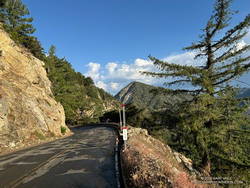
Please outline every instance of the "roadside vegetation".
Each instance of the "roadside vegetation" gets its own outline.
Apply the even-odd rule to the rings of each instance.
[[[174,136],[175,143],[174,148],[192,158],[198,168],[208,175],[228,177],[246,181],[250,181],[249,171],[250,165],[249,151],[250,129],[250,124],[249,117],[246,115],[247,105],[243,105],[249,103],[249,98],[236,98],[237,89],[230,84],[232,80],[238,78],[250,70],[250,58],[249,53],[250,45],[245,44],[242,48],[238,46],[243,37],[247,34],[250,23],[250,15],[246,16],[244,20],[233,27],[228,29],[232,16],[236,13],[230,9],[231,0],[216,0],[213,13],[203,30],[199,41],[183,49],[194,51],[196,54],[195,59],[199,60],[200,64],[195,66],[174,64],[160,60],[150,55],[150,59],[159,70],[159,72],[143,72],[143,74],[159,78],[174,78],[174,81],[164,83],[167,86],[178,86],[179,89],[163,89],[159,92],[175,94],[181,94],[192,95],[191,99],[178,104],[179,108],[169,108],[178,110],[171,112],[172,118],[176,120],[168,123],[174,124],[176,132]]]
[[[48,55],[45,60],[45,66],[49,78],[52,83],[52,90],[56,100],[60,102],[63,106],[65,111],[66,119],[66,123],[70,125],[82,124],[94,122],[98,122],[100,117],[104,112],[104,103],[108,102],[110,106],[112,105],[115,100],[113,97],[102,89],[96,87],[93,81],[90,77],[86,77],[80,73],[75,71],[72,67],[70,63],[64,58],[60,58],[56,56],[56,48],[52,45],[49,51]],[[88,111],[93,111],[91,115],[87,115]]]
[[[23,4],[21,0],[0,0],[0,20],[3,24],[4,29],[8,32],[13,40],[17,43],[21,45],[30,50],[31,53],[36,57],[40,59],[42,59],[45,57],[43,48],[42,47],[39,41],[36,37],[32,35],[36,30],[33,26],[32,24],[33,18],[29,16],[29,11],[27,7]]]
[[[250,22],[250,14],[244,20],[233,27],[228,29],[232,17],[236,12],[230,10],[231,0],[216,0],[213,13],[204,29],[199,41],[184,49],[197,53],[195,58],[201,63],[193,66],[172,64],[171,62],[166,62],[151,56],[150,59],[159,70],[159,72],[145,72],[142,74],[168,80],[175,80],[165,83],[166,88],[159,88],[146,86],[141,83],[136,83],[132,93],[129,93],[131,102],[126,106],[127,123],[130,125],[147,129],[151,135],[162,140],[172,148],[177,151],[192,159],[194,167],[206,176],[219,177],[225,177],[231,180],[241,181],[245,183],[242,187],[250,182],[250,149],[249,145],[250,137],[250,118],[249,113],[250,97],[248,89],[235,87],[231,82],[250,70],[250,45],[239,46],[239,44],[249,30]],[[118,112],[113,112],[105,115],[116,121],[118,116]],[[159,109],[164,104],[166,108]],[[228,183],[222,186],[229,187]],[[154,105],[154,103],[162,105]],[[120,97],[118,93],[117,98]]]
[[[61,126],[61,133],[64,134],[65,134],[67,129],[66,128],[66,127]]]

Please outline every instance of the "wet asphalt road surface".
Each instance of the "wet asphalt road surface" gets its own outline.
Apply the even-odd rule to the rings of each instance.
[[[0,156],[0,188],[18,187],[19,188],[110,188],[117,187],[117,179],[115,169],[115,151],[116,133],[112,128],[104,127],[83,127],[85,128],[75,129],[75,133],[73,136],[35,147],[29,149],[23,150],[3,156]]]

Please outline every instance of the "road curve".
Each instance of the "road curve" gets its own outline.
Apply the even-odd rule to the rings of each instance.
[[[75,134],[70,137],[45,144],[6,155],[0,157],[0,187],[37,188],[45,188],[49,187],[54,188],[109,188],[118,187],[115,166],[115,148],[117,135],[112,128],[105,127],[99,126],[101,127],[86,127],[75,130]]]

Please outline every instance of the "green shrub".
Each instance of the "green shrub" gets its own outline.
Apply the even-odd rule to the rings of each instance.
[[[61,133],[64,134],[66,133],[66,127],[62,126],[61,127]]]
[[[34,134],[37,138],[41,140],[45,140],[46,137],[39,131],[36,130],[34,133]]]

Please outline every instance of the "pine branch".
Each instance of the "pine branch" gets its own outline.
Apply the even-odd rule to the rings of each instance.
[[[239,50],[237,50],[233,52],[233,50],[235,47],[236,46],[232,47],[223,54],[214,60],[214,62],[219,62],[227,60],[230,58],[237,56],[248,50],[250,50],[250,45],[247,45],[245,46]]]
[[[249,68],[250,70],[250,63],[247,64],[243,66],[243,67],[247,72]],[[250,55],[249,58],[250,60]]]
[[[171,71],[176,72],[174,71],[184,72],[184,71],[188,73],[189,74],[199,74],[201,73],[201,69],[197,67],[185,65],[183,65],[171,63],[166,62],[162,61],[150,56],[151,57],[149,57],[152,62],[153,60],[153,64],[159,69],[162,71]]]
[[[233,44],[234,43],[235,43],[244,37],[248,32],[246,31],[241,34],[235,35],[237,36],[230,37],[223,42],[222,42],[216,46],[213,46],[217,44],[212,45],[212,48],[216,48],[212,51],[215,52],[219,50],[223,47],[227,47]]]
[[[249,67],[250,69],[250,63],[248,64],[243,66],[237,67],[233,70],[228,70],[224,72],[226,74],[225,72],[228,72],[227,75],[231,75],[226,78],[218,82],[213,84],[213,86],[216,86],[222,84],[231,80],[236,77],[238,77],[242,75],[242,73],[244,73]]]
[[[177,89],[175,90],[171,90],[167,91],[170,93],[177,94],[189,93],[190,94],[196,94],[204,90],[200,89],[193,90],[183,89]]]
[[[238,66],[242,63],[248,61],[250,61],[250,56],[246,56],[248,57],[238,59],[238,60],[226,65],[220,67],[217,69],[224,69],[228,68],[232,69],[232,67],[234,67]]]
[[[232,72],[234,73],[230,73],[232,74],[228,77],[218,82],[213,84],[213,86],[216,86],[222,84],[231,80],[237,76],[236,72]]]
[[[241,22],[232,29],[230,29],[230,30],[226,32],[225,36],[219,40],[219,41],[212,45],[212,48],[217,48],[217,49],[223,46],[225,46],[229,44],[234,41],[238,40],[244,37],[247,33],[246,31],[239,35],[239,36],[237,35],[233,37],[232,36],[237,33],[235,32],[240,32],[247,27],[249,27],[250,25],[250,14],[244,19],[245,20]]]
[[[208,55],[205,53],[207,52],[202,51],[204,52],[196,55],[195,55],[194,59],[196,60],[197,59],[200,57]]]
[[[153,77],[164,78],[169,76],[165,73],[160,73],[150,72],[144,71],[140,71],[141,74],[151,76]]]
[[[201,42],[197,44],[194,43],[190,46],[183,48],[183,50],[195,50],[199,49],[200,51],[200,49],[205,47],[206,46],[204,42]]]
[[[222,77],[226,77],[226,76],[234,74],[234,71],[230,69],[225,71],[224,71],[214,75],[212,75],[212,79],[215,81],[220,78]]]
[[[215,7],[216,14],[213,16],[212,16],[210,20],[212,20],[214,18],[216,21],[216,23],[213,30],[212,30],[210,34],[209,32],[209,37],[212,38],[218,30],[220,30],[226,26],[225,21],[228,14],[230,14],[229,10],[228,12],[229,5],[231,1],[229,0],[219,0],[217,3],[217,5]]]
[[[176,84],[180,84],[189,83],[192,81],[190,79],[187,79],[183,80],[177,80],[170,82],[169,82],[163,85],[171,86]]]

